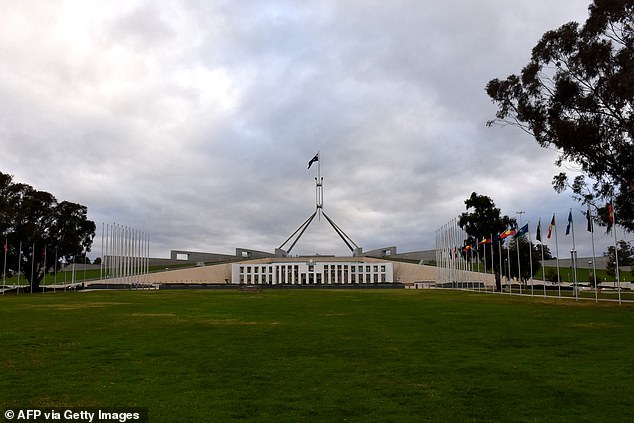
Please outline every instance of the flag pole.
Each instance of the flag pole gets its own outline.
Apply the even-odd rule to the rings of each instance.
[[[573,277],[575,293],[575,298],[578,302],[579,296],[579,287],[577,281],[577,271],[576,264],[577,254],[575,242],[574,224],[574,220],[572,218],[572,208],[570,208],[569,217],[572,233],[572,257]]]
[[[44,268],[42,284],[42,289],[44,293],[45,291],[46,278],[47,268],[47,245],[45,245],[44,250]]]
[[[556,250],[556,260],[557,272],[558,292],[558,296],[561,297],[561,285],[560,270],[559,259],[558,240],[558,236],[556,223],[553,227],[555,232]],[[554,219],[554,214],[553,216],[553,221]]]
[[[5,237],[5,243],[3,247],[4,252],[3,273],[3,289],[2,294],[4,295],[5,294],[6,286],[6,263],[7,259],[8,241],[8,237]]]
[[[21,252],[22,246],[22,241],[20,241],[19,246],[19,252],[18,269],[18,273],[17,288],[16,293],[19,294],[20,286],[20,278],[21,266],[21,262],[22,250]]]
[[[533,271],[532,250],[532,238],[531,240],[530,230],[528,230],[529,248],[529,256],[530,270],[529,275],[531,286],[531,296],[534,296],[534,290]],[[528,225],[530,222],[529,220]]]
[[[508,277],[507,279],[509,290],[509,295],[512,295],[512,290],[511,275],[510,271],[511,267],[510,258],[510,243],[509,241],[509,245],[507,248],[507,273]]]
[[[537,237],[540,242],[541,252],[541,264],[542,272],[543,290],[543,294],[546,298],[545,278],[544,254],[543,243],[541,236],[541,217],[538,222],[536,239]]]
[[[502,294],[503,293],[502,280],[504,274],[504,270],[502,266],[502,257],[501,244],[501,240],[499,237],[499,233],[497,237],[498,245],[499,267],[500,287],[500,294]]]
[[[614,203],[613,198],[610,203],[612,214],[612,222],[613,224],[612,228],[614,235],[615,256],[616,272],[617,283],[618,295],[618,301],[620,305],[622,302],[621,293],[620,274],[619,270],[618,251],[617,243],[616,224],[616,209],[613,203]]]
[[[598,302],[598,289],[596,273],[595,252],[594,232],[593,229],[592,218],[590,210],[590,206],[588,203],[587,214],[587,228],[591,233],[592,246],[592,250],[593,258],[592,256],[593,272],[593,276],[595,291],[595,302]]]
[[[518,261],[518,276],[519,290],[520,296],[522,293],[522,283],[521,274],[520,257],[519,240],[519,236],[516,235],[516,245]],[[523,228],[522,223],[522,214],[525,214],[525,211],[521,210],[516,212],[519,216],[519,221],[518,230],[522,230],[520,229]]]
[[[103,279],[104,258],[104,230],[105,224],[106,223],[102,222],[101,239],[101,250],[100,271],[100,281],[104,280]]]
[[[57,274],[58,256],[58,250],[56,246],[55,253],[54,274],[54,293],[56,293],[57,278]]]
[[[34,272],[35,252],[35,243],[33,243],[32,248],[32,266],[31,275],[29,283],[30,287],[30,294],[34,293],[33,292],[33,280]]]
[[[493,239],[493,236],[494,235],[490,234],[490,238],[491,240],[490,244],[491,258],[491,272],[494,278],[494,284],[495,282],[494,261]]]
[[[319,221],[322,213],[323,203],[323,180],[321,176],[321,162],[320,153],[319,149],[317,155],[318,171],[318,175],[316,180],[317,198],[318,219]]]
[[[517,236],[516,239],[517,258],[518,260],[518,275],[519,291],[520,296],[522,293],[522,289],[521,270],[520,260],[519,241],[519,236]]]

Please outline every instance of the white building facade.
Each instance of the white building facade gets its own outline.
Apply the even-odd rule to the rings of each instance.
[[[245,262],[232,264],[232,275],[231,280],[232,284],[261,285],[276,285],[280,284],[295,285],[322,285],[345,284],[366,284],[393,283],[393,266],[391,262],[336,261],[309,261],[274,261],[267,263],[251,263]]]

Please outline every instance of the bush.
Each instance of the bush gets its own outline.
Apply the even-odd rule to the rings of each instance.
[[[557,272],[556,269],[551,268],[547,268],[545,272],[545,280],[552,282],[557,282],[558,280]]]

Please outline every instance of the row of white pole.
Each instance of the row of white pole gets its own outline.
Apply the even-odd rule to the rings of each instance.
[[[148,234],[116,223],[110,224],[102,224],[101,246],[102,250],[101,272],[101,280],[107,283],[120,284],[127,284],[131,287],[136,284],[146,284],[148,280],[149,268],[149,257],[150,239]]]
[[[463,256],[462,247],[469,236],[458,224],[458,218],[453,218],[435,231],[436,253],[437,283],[444,286],[448,284],[455,288],[472,287],[477,285],[478,289],[486,286],[486,274],[477,274],[473,272],[473,261],[466,260]]]
[[[436,248],[437,282],[443,286],[449,285],[454,288],[461,288],[468,287],[475,279],[472,272],[473,268],[473,254],[470,261],[463,257],[463,248],[468,237],[466,233],[458,224],[458,218],[454,218],[436,230]],[[618,302],[622,303],[618,258],[618,251],[616,233],[616,210],[613,209],[611,218],[614,226],[612,230],[614,234],[614,245],[616,260],[616,274],[618,297]],[[589,220],[589,229],[592,234],[593,266],[593,271],[595,291],[595,301],[598,301],[598,292],[595,261],[594,228],[589,207],[586,215]],[[572,258],[574,274],[574,284],[577,285],[576,264],[576,251],[574,229],[574,222],[571,208],[568,220],[572,234]],[[561,297],[561,283],[559,270],[559,250],[555,215],[553,215],[551,227],[554,231],[556,250],[558,296]],[[510,268],[506,268],[508,274],[504,275],[502,264],[501,243],[498,242],[501,277],[506,276],[509,287],[509,293],[513,293],[510,287]],[[545,272],[542,271],[543,296],[546,296],[546,289]],[[493,244],[489,244],[491,249],[490,261],[491,267],[491,273],[493,273]],[[483,256],[485,269],[487,273],[486,244]],[[520,273],[519,242],[517,246],[518,262],[518,274]],[[530,253],[530,275],[533,271],[532,253]],[[531,233],[529,229],[527,233],[530,247],[532,248]],[[543,243],[540,239],[542,262],[544,262]],[[533,294],[533,279],[530,277],[531,295]],[[578,299],[578,286],[575,290],[575,298]],[[510,267],[510,255],[506,260]],[[479,254],[477,254],[478,265],[479,269]],[[538,231],[541,224],[540,220]]]

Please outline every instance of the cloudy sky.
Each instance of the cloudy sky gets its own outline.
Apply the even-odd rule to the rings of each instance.
[[[354,241],[366,250],[397,244],[399,252],[434,248],[436,229],[464,210],[464,201],[473,191],[490,196],[506,215],[525,210],[521,221],[549,220],[554,211],[563,224],[570,208],[582,229],[581,206],[551,188],[556,152],[542,149],[519,129],[484,126],[497,110],[483,91],[488,80],[520,71],[543,32],[572,20],[584,22],[590,0],[510,0],[278,1],[0,1],[0,170],[62,199],[84,204],[100,230],[102,223],[118,223],[150,234],[152,256],[167,257],[171,248],[231,253],[238,247],[273,251],[315,210],[314,167],[307,171],[308,161],[320,150],[326,212]],[[314,222],[292,252],[299,254],[347,254],[346,246],[323,219]],[[96,240],[92,255],[99,255],[100,241]]]

